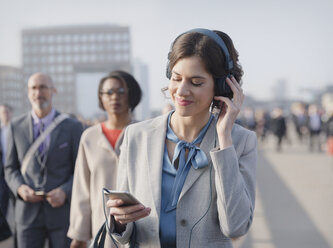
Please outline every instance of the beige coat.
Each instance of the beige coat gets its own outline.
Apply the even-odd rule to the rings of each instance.
[[[81,137],[79,150],[76,162],[74,175],[72,195],[70,217],[70,226],[67,234],[70,238],[85,241],[89,240],[96,235],[100,227],[105,220],[103,208],[102,188],[115,189],[116,185],[116,181],[118,158],[120,152],[119,147],[122,142],[123,136],[123,132],[120,136],[114,150],[102,131],[100,123],[85,130]]]
[[[233,146],[222,150],[218,150],[214,148],[217,141],[215,124],[215,119],[208,129],[199,147],[205,152],[209,162],[208,166],[197,170],[191,167],[180,195],[176,211],[177,247],[181,248],[188,247],[194,248],[211,247],[232,247],[230,237],[236,237],[246,234],[252,222],[255,199],[255,175],[257,159],[257,145],[255,133],[247,130],[235,124],[232,132]],[[157,118],[132,125],[126,129],[120,157],[117,186],[119,190],[126,190],[130,192],[146,206],[152,209],[149,216],[135,222],[135,242],[137,247],[147,247],[156,248],[160,247],[159,232],[159,221],[161,202],[162,167],[167,127],[167,114]],[[121,235],[114,233],[113,237],[120,243],[127,243],[134,232],[134,224],[130,223]]]

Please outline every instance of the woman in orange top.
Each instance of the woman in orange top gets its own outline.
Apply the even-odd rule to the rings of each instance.
[[[73,185],[70,218],[70,225],[68,235],[72,239],[71,248],[80,248],[87,247],[87,242],[96,235],[97,231],[104,221],[102,191],[103,187],[114,189],[116,186],[116,180],[118,160],[120,151],[119,148],[122,142],[124,128],[131,122],[132,112],[141,100],[141,89],[134,77],[127,73],[122,71],[113,71],[107,76],[101,79],[98,90],[99,103],[99,107],[107,112],[108,118],[105,122],[93,126],[85,130],[81,138],[79,151],[76,162]]]

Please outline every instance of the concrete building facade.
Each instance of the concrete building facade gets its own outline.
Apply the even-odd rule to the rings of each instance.
[[[133,60],[133,73],[135,77],[140,85],[142,92],[142,96],[141,101],[135,110],[135,118],[138,120],[145,120],[151,118],[150,107],[150,100],[149,79],[149,70],[148,65],[138,58],[137,58]]]
[[[30,75],[36,72],[43,72],[49,74],[53,80],[58,93],[54,99],[54,104],[57,109],[69,113],[82,114],[83,109],[79,109],[78,103],[80,102],[79,96],[80,87],[87,87],[80,85],[80,75],[88,73],[88,74],[105,75],[109,72],[116,69],[124,70],[132,73],[131,58],[131,43],[129,27],[125,26],[109,25],[81,25],[79,26],[69,26],[26,29],[22,31],[22,55],[23,81],[26,83]],[[98,92],[91,92],[91,97],[96,98]],[[84,99],[86,102],[90,99]],[[96,89],[95,85],[92,89]],[[101,78],[96,78],[97,81]]]
[[[23,78],[21,69],[16,67],[10,66],[0,66],[0,104],[7,104],[11,106],[15,114],[21,114],[23,110],[23,104],[22,100],[26,94],[26,88],[22,88],[22,84]]]

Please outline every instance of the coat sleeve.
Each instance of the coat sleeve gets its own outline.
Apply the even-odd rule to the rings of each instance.
[[[70,213],[70,224],[69,229],[67,234],[70,238],[82,241],[86,241],[92,238],[91,206],[90,193],[91,192],[90,185],[90,171],[87,160],[85,149],[84,140],[81,140],[75,166],[72,194]]]
[[[215,172],[215,184],[217,195],[217,205],[220,227],[223,234],[228,237],[238,237],[244,235],[248,230],[252,222],[255,200],[255,179],[257,159],[257,140],[254,132],[248,132],[244,147],[238,159],[238,157],[234,146],[232,146],[222,150],[215,150],[210,152]]]
[[[117,175],[117,190],[125,191],[129,191],[128,180],[127,172],[128,168],[128,157],[130,152],[129,149],[129,132],[128,132],[130,128],[126,128],[124,136],[124,139],[120,149],[121,150],[119,158],[118,170]],[[123,233],[119,234],[115,232],[114,223],[114,219],[112,216],[110,219],[110,228],[112,236],[113,239],[122,244],[126,244],[130,242],[130,239],[133,231],[134,225],[134,223],[131,223],[127,224],[125,231]]]
[[[13,127],[11,123],[10,126],[7,139],[7,145],[6,160],[4,168],[5,178],[6,181],[9,187],[13,193],[16,197],[20,197],[19,196],[17,192],[18,188],[23,184],[25,184],[25,181],[21,173],[21,166],[20,162],[18,158],[17,150],[15,142]]]

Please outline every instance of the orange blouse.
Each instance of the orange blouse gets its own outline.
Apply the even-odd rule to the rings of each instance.
[[[122,131],[122,129],[109,129],[107,128],[105,123],[101,123],[102,131],[103,133],[106,137],[112,146],[114,149],[116,144],[116,143]]]

